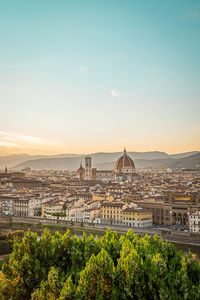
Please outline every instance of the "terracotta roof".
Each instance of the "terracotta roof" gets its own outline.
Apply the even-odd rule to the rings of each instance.
[[[135,169],[135,165],[133,161],[127,153],[125,149],[124,150],[123,155],[118,159],[115,165],[115,170],[120,170],[124,168],[130,168]]]

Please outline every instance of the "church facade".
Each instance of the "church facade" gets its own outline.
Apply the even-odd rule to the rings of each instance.
[[[92,168],[92,157],[89,156],[85,157],[85,169],[81,164],[78,170],[77,171],[78,178],[81,180],[90,180],[103,181],[101,180],[110,181],[114,181],[112,180],[121,181],[132,181],[136,175],[136,171],[134,162],[131,157],[127,154],[126,149],[124,149],[123,153],[119,158],[115,164],[114,170],[99,170],[96,168]]]

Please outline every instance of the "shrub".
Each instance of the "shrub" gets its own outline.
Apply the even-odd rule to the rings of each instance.
[[[13,250],[13,242],[8,240],[0,240],[0,255],[8,254],[12,252]]]
[[[76,236],[72,236],[68,230],[63,236],[57,232],[52,236],[46,228],[43,234],[39,240],[36,233],[27,232],[21,241],[15,241],[12,253],[8,263],[3,265],[0,275],[0,299],[14,299],[18,300],[29,299],[77,299],[138,299],[200,299],[200,264],[195,261],[190,253],[187,258],[183,253],[176,250],[175,246],[167,242],[163,242],[161,237],[155,236],[150,237],[147,235],[141,237],[137,235],[130,229],[126,235],[119,236],[116,232],[112,232],[108,229],[107,233],[100,238],[91,236],[87,237],[84,233],[82,239]]]

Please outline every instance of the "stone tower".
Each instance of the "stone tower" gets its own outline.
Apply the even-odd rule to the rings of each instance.
[[[91,180],[92,178],[92,158],[88,156],[86,157],[85,158],[85,180]]]

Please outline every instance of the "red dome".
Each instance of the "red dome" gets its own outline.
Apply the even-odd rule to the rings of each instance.
[[[128,156],[125,149],[124,150],[123,155],[118,159],[115,165],[115,171],[119,170],[123,170],[125,168],[131,169],[135,169],[135,165],[133,161],[130,157],[131,156]]]
[[[82,166],[82,164],[81,162],[79,169],[78,168],[77,173],[81,172],[85,172],[85,170]]]

